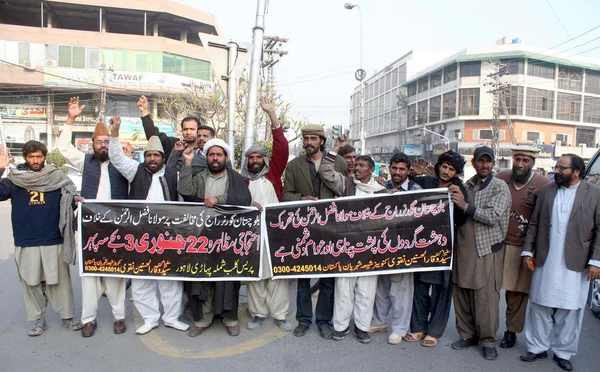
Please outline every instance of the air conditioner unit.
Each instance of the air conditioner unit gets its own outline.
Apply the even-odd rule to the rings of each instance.
[[[57,62],[56,60],[52,60],[50,59],[45,61],[45,67],[57,67]]]
[[[112,65],[109,64],[105,62],[101,62],[99,65],[99,69],[102,70],[112,70]]]
[[[35,70],[36,68],[36,66],[30,61],[24,61],[23,66],[25,69],[30,70]]]

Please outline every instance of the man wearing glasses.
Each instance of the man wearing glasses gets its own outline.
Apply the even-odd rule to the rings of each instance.
[[[109,132],[105,123],[101,122],[97,123],[92,139],[94,154],[86,154],[76,149],[71,142],[72,138],[72,129],[76,119],[83,111],[86,105],[79,105],[79,97],[70,98],[68,109],[68,118],[57,143],[58,150],[68,162],[82,173],[82,185],[81,196],[86,199],[110,200],[127,199],[129,183],[110,162],[108,152],[110,140]],[[115,321],[113,326],[114,334],[121,334],[126,331],[125,316],[125,304],[126,280],[122,278],[106,277],[82,277],[82,333],[82,337],[90,337],[94,335],[97,326],[96,319],[99,298],[105,293],[110,303]]]
[[[527,354],[520,357],[523,362],[532,362],[538,359],[547,358],[547,350],[552,348],[554,360],[561,369],[569,371],[573,369],[570,359],[577,351],[588,291],[590,281],[600,278],[600,240],[597,235],[600,224],[600,187],[585,182],[585,165],[582,158],[573,154],[564,154],[558,161],[554,169],[555,184],[545,186],[540,192],[526,235],[521,255],[524,265],[533,271],[525,332],[527,343]]]

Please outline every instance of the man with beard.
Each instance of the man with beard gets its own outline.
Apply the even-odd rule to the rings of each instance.
[[[452,344],[452,349],[459,350],[482,343],[483,357],[487,360],[497,360],[496,346],[499,323],[499,295],[502,282],[503,244],[507,232],[511,200],[511,195],[506,183],[494,177],[492,171],[495,163],[493,150],[485,145],[475,149],[472,161],[476,174],[464,184],[467,192],[466,198],[457,185],[450,185],[451,199],[455,206],[469,216],[464,224],[456,229],[456,242],[453,261],[453,295],[457,330],[461,338]]]
[[[282,201],[316,200],[323,199],[330,199],[341,195],[324,184],[319,173],[325,148],[326,137],[322,126],[310,124],[302,127],[303,145],[306,155],[297,157],[288,163],[285,175]],[[329,325],[333,315],[335,278],[320,278],[319,283],[319,292],[315,314],[316,322],[322,337],[329,340],[333,332]],[[304,336],[312,323],[313,311],[312,307],[310,279],[298,279],[297,296],[297,307],[296,318],[298,324],[293,333],[297,337]],[[347,175],[347,165],[343,158],[336,156],[334,167],[335,171],[339,172],[343,175]]]
[[[207,136],[214,137],[214,129],[206,126],[203,126],[199,118],[191,116],[183,118],[181,122],[181,128],[183,140],[181,141],[177,138],[167,136],[164,132],[160,132],[158,127],[156,127],[149,113],[148,106],[148,100],[143,94],[138,101],[137,104],[142,116],[141,117],[145,133],[148,140],[153,136],[157,136],[160,140],[162,146],[165,152],[165,159],[169,159],[175,144],[179,143],[177,147],[181,151],[186,147],[190,147],[197,149],[200,145],[200,150],[195,153],[194,161],[193,165],[202,168],[206,168],[206,159],[202,152],[202,147],[206,141]],[[202,131],[202,140],[199,139],[201,129]],[[179,163],[178,169],[182,167],[182,162]],[[177,161],[178,155],[173,161]]]
[[[354,334],[358,341],[365,344],[370,343],[371,338],[368,332],[373,314],[378,279],[377,275],[354,277],[341,277],[335,278],[335,292],[333,321],[334,332],[331,338],[336,341],[342,341],[350,331],[350,323],[352,316],[354,319]],[[387,194],[387,189],[372,178],[375,169],[375,164],[372,158],[368,156],[360,156],[356,158],[353,176],[346,176],[334,171],[334,164],[338,150],[345,142],[345,136],[340,136],[331,152],[327,153],[324,157],[319,172],[324,182],[338,193],[344,196],[361,196],[379,193]]]
[[[548,178],[534,173],[535,161],[540,150],[530,146],[518,146],[512,149],[513,169],[500,172],[495,176],[507,183],[512,199],[512,203],[507,234],[504,243],[503,274],[502,286],[505,290],[506,308],[506,330],[500,344],[500,348],[512,348],[516,343],[516,333],[520,333],[524,329],[529,290],[531,282],[531,272],[521,262],[521,253],[527,227],[535,206],[537,196],[541,188],[551,182]]]
[[[140,163],[125,156],[119,140],[119,132],[121,121],[119,117],[112,117],[110,129],[111,136],[109,148],[109,155],[112,163],[115,167],[130,183],[129,200],[146,200],[152,202],[174,201],[178,200],[177,187],[177,171],[175,167],[164,167],[165,157],[163,149],[158,136],[151,136],[144,153],[144,163]],[[135,306],[144,320],[144,324],[136,330],[136,334],[145,334],[157,327],[160,316],[159,302],[157,292],[158,287],[164,312],[162,318],[165,326],[185,332],[190,326],[178,320],[182,310],[182,282],[171,280],[132,279],[132,293]]]
[[[45,145],[37,141],[28,141],[23,147],[22,152],[26,163],[10,169],[9,177],[0,179],[0,201],[11,199],[11,217],[15,250],[14,256],[21,285],[27,319],[36,323],[28,331],[29,336],[40,336],[47,327],[45,314],[48,303],[62,320],[62,324],[73,332],[82,329],[82,324],[73,319],[74,305],[69,265],[75,263],[76,249],[74,242],[73,223],[73,203],[84,200],[75,194],[75,186],[63,171],[53,165],[45,165],[47,150]],[[12,159],[6,149],[0,145],[0,177]]]
[[[554,168],[555,184],[546,185],[540,192],[527,231],[521,255],[524,265],[533,271],[529,299],[529,303],[525,332],[527,343],[527,354],[520,357],[522,361],[530,362],[547,357],[547,350],[551,348],[554,353],[553,359],[561,369],[568,371],[574,369],[570,360],[577,351],[588,293],[589,282],[600,278],[600,240],[597,235],[600,224],[600,188],[585,181],[585,164],[582,158],[573,154],[562,155]]]
[[[387,343],[394,345],[400,344],[403,338],[409,331],[413,303],[414,283],[414,273],[401,273],[403,274],[382,275],[378,276],[374,310],[369,332],[387,332],[391,328]],[[409,179],[409,172],[411,168],[411,161],[405,153],[395,153],[390,161],[391,180],[386,182],[387,193],[392,193],[416,190],[421,190],[420,186]]]
[[[348,171],[348,176],[352,176],[354,171],[356,156],[354,147],[348,144],[339,149],[338,151],[338,155],[339,155],[346,160]]]
[[[246,179],[252,198],[252,205],[262,211],[262,206],[280,201],[283,186],[281,179],[287,163],[289,152],[288,142],[284,135],[283,129],[277,117],[274,107],[266,96],[260,98],[261,107],[270,118],[273,141],[272,150],[272,159],[269,159],[266,149],[258,144],[247,149],[242,165],[241,175]],[[291,331],[293,326],[286,320],[289,307],[289,297],[288,293],[289,281],[285,279],[273,280],[270,276],[270,269],[268,265],[268,250],[263,248],[263,276],[260,281],[252,281],[247,283],[248,307],[252,320],[247,323],[247,328],[253,330],[261,326],[270,312],[275,322],[283,331]]]
[[[183,152],[184,166],[180,173],[179,192],[182,196],[192,196],[204,201],[205,207],[212,208],[219,204],[224,204],[240,206],[251,206],[252,197],[244,179],[241,175],[226,165],[230,156],[230,148],[222,139],[211,139],[205,145],[203,151],[209,166],[197,174],[192,176],[192,166],[194,151],[190,146]],[[238,336],[240,332],[238,313],[240,281],[225,281],[223,282],[186,282],[186,292],[194,323],[188,334],[191,337],[196,337],[212,324],[215,315],[222,317],[225,325],[230,336]]]
[[[127,199],[129,183],[110,162],[108,154],[108,149],[110,141],[110,134],[105,123],[101,122],[97,124],[92,137],[93,154],[86,154],[76,149],[71,142],[73,125],[76,119],[82,112],[86,105],[79,105],[79,97],[70,98],[68,109],[68,117],[65,125],[57,142],[57,148],[67,162],[79,170],[82,175],[82,183],[81,196],[86,199],[109,200]],[[104,292],[111,306],[114,319],[113,330],[115,334],[121,334],[126,331],[125,312],[126,279],[111,277],[92,277],[87,276],[81,277],[82,287],[82,337],[92,337],[97,327],[96,319],[99,299]]]
[[[444,271],[414,272],[414,296],[411,320],[411,332],[403,338],[409,342],[415,342],[423,339],[422,345],[426,347],[435,347],[439,338],[443,335],[447,325],[452,301],[451,270]],[[463,195],[468,194],[458,176],[463,172],[465,161],[459,153],[449,150],[439,156],[434,169],[437,177],[427,176],[415,177],[414,181],[424,189],[447,188],[454,184],[459,187]],[[458,208],[454,208],[454,220],[455,228],[465,223],[466,215]]]

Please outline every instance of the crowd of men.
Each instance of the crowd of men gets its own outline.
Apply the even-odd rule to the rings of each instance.
[[[227,143],[215,137],[215,130],[194,116],[181,120],[181,139],[168,136],[156,127],[148,111],[148,101],[143,95],[138,102],[148,143],[142,164],[125,156],[119,139],[120,117],[113,117],[109,125],[98,123],[92,136],[93,154],[84,154],[72,145],[72,126],[85,107],[76,97],[70,100],[67,120],[57,142],[58,151],[83,174],[81,196],[71,181],[58,167],[44,163],[48,150],[41,142],[29,141],[21,149],[26,163],[11,167],[8,176],[0,181],[0,200],[11,199],[15,255],[28,320],[33,323],[28,336],[40,336],[46,328],[45,312],[48,302],[67,328],[90,338],[96,332],[98,301],[105,293],[112,309],[114,334],[126,333],[125,310],[126,280],[112,277],[82,277],[82,322],[74,320],[74,302],[69,267],[77,259],[73,221],[75,205],[85,199],[203,202],[208,209],[220,204],[257,207],[282,201],[306,201],[447,187],[454,207],[454,256],[452,270],[320,279],[314,318],[322,338],[340,341],[352,331],[360,343],[369,343],[373,332],[388,332],[388,343],[419,342],[426,347],[435,347],[447,326],[453,300],[459,339],[451,345],[456,351],[480,344],[484,359],[497,359],[500,291],[506,289],[506,327],[500,348],[515,347],[517,334],[525,330],[527,352],[520,359],[528,363],[547,356],[548,349],[561,369],[572,370],[571,358],[577,351],[589,281],[600,278],[600,244],[597,233],[600,222],[600,188],[585,181],[585,163],[579,156],[568,154],[561,156],[555,167],[555,183],[533,172],[539,149],[523,146],[513,148],[513,168],[494,175],[495,156],[491,148],[484,146],[474,149],[472,165],[477,174],[463,183],[460,178],[465,165],[464,157],[451,150],[440,155],[431,175],[416,175],[410,158],[402,153],[394,154],[389,165],[390,181],[374,175],[375,163],[369,155],[357,156],[342,134],[328,151],[323,127],[309,124],[302,128],[304,154],[288,162],[288,144],[273,106],[267,98],[261,98],[261,106],[270,119],[273,141],[271,155],[263,146],[255,145],[246,151],[239,174],[232,166],[233,155]],[[241,333],[238,317],[240,282],[183,282],[168,280],[133,279],[132,300],[144,323],[135,332],[143,335],[158,327],[161,316],[164,325],[197,337],[219,317],[231,336]],[[299,337],[306,335],[313,321],[310,279],[297,279],[296,328],[287,320],[289,307],[288,280],[272,280],[266,265],[261,280],[247,284],[248,304],[251,320],[245,325],[250,331],[260,327],[270,314],[278,327]],[[0,151],[0,173],[14,161],[3,147]],[[185,304],[189,310],[191,325],[180,320]]]

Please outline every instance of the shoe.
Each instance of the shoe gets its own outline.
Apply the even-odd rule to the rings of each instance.
[[[83,324],[79,321],[76,321],[72,318],[68,318],[70,319],[63,319],[62,321],[62,325],[72,331],[78,331],[82,329],[83,328]]]
[[[320,334],[323,339],[331,339],[332,337],[333,332],[330,325],[328,324],[327,324],[318,325],[318,326]]]
[[[97,323],[98,322],[94,321],[86,323],[82,328],[81,331],[82,336],[87,338],[88,337],[93,337],[97,328]]]
[[[202,334],[203,332],[206,328],[200,327],[198,327],[194,325],[193,325],[189,328],[188,332],[188,336],[191,337],[196,337]]]
[[[233,326],[226,326],[228,334],[233,337],[238,336],[239,336],[240,332],[240,328],[239,323]]]
[[[292,327],[290,323],[286,320],[281,320],[275,319],[274,321],[277,326],[282,330],[288,332],[292,331]]]
[[[337,331],[333,332],[330,338],[336,341],[340,341],[344,339],[346,335],[348,335],[350,331],[350,327],[348,326],[347,328],[341,331]]]
[[[127,329],[126,324],[124,320],[116,320],[114,323],[113,328],[114,334],[121,334],[125,333]]]
[[[514,347],[516,343],[517,338],[516,333],[508,331],[505,331],[504,336],[500,344],[500,348],[504,348],[505,349]]]
[[[305,335],[309,328],[310,327],[304,324],[300,323],[299,323],[293,332],[293,335],[297,337],[301,337]]]
[[[393,345],[397,345],[401,343],[403,338],[399,334],[393,333],[391,333],[388,338],[388,343]]]
[[[496,360],[498,355],[497,351],[495,347],[483,347],[483,355],[484,359],[489,360]]]
[[[362,344],[367,344],[371,342],[371,337],[368,332],[361,330],[357,327],[355,325],[354,330],[354,334],[359,342],[364,343]]]
[[[526,362],[532,362],[538,359],[546,359],[547,357],[547,352],[544,351],[544,352],[538,354],[530,352],[526,352],[528,353],[525,355],[520,356],[520,360]]]
[[[382,324],[384,325],[376,326],[371,326],[368,331],[369,333],[382,332],[387,332],[388,325],[386,324]]]
[[[460,339],[456,341],[451,345],[453,349],[457,350],[461,350],[467,348],[471,346],[477,346],[478,344],[478,340],[474,338],[470,338],[472,339]]]
[[[174,330],[182,331],[186,331],[189,329],[189,325],[178,320],[176,320],[172,323],[168,323],[166,322],[164,323],[166,327],[176,329]]]
[[[255,316],[249,323],[248,321],[246,328],[250,330],[253,330],[258,328],[265,322],[266,318]]]
[[[158,322],[154,323],[145,323],[140,327],[136,330],[137,335],[141,335],[145,334],[149,332],[153,329],[158,327]]]
[[[43,317],[37,320],[32,328],[28,330],[28,336],[33,337],[35,337],[41,335],[47,327],[47,325],[44,318]]]
[[[554,354],[553,359],[557,364],[560,368],[566,371],[572,371],[573,369],[572,363],[568,360],[560,358],[555,355]]]

